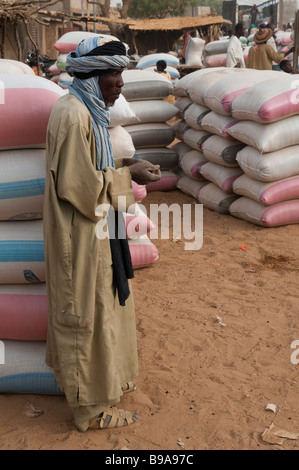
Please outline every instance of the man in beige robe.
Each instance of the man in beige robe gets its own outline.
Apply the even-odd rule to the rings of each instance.
[[[120,94],[123,84],[121,73],[128,64],[124,44],[98,37],[84,40],[78,47],[76,53],[71,53],[69,71],[74,74],[73,90],[55,104],[49,122],[47,136],[47,171],[44,213],[44,230],[49,322],[46,363],[54,369],[56,380],[73,412],[74,421],[79,430],[83,432],[90,428],[96,429],[125,426],[136,421],[137,415],[114,407],[124,392],[131,390],[129,384],[138,374],[138,366],[135,317],[132,292],[120,303],[119,289],[116,285],[114,273],[116,268],[113,262],[111,245],[109,238],[95,236],[97,223],[103,219],[103,213],[96,210],[99,205],[106,204],[118,211],[118,196],[126,196],[126,210],[135,203],[132,187],[132,179],[141,184],[160,179],[159,167],[129,159],[113,162],[108,132],[109,116],[108,106],[112,106]],[[126,280],[130,289],[130,280]]]

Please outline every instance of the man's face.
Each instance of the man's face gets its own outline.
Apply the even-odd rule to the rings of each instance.
[[[283,67],[284,72],[288,73],[292,73],[293,72],[293,68],[291,62],[287,62],[289,63],[286,63]]]
[[[122,88],[124,84],[122,77],[123,68],[112,72],[106,75],[99,76],[99,86],[100,86],[104,101],[107,107],[112,107],[115,103],[115,102],[119,97],[121,93]]]

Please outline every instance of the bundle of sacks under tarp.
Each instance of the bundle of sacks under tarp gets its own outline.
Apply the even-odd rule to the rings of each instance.
[[[299,222],[299,108],[298,90],[293,77],[281,72],[244,69],[221,69],[213,70],[205,69],[189,75],[180,80],[174,91],[183,118],[180,124],[180,165],[186,175],[178,183],[178,188],[195,197],[206,207],[221,212],[227,213],[255,224],[267,227],[280,226]],[[197,150],[196,161],[189,156],[193,149]],[[197,173],[205,179],[194,183],[194,175],[198,178]],[[185,178],[193,176],[191,181]],[[186,160],[189,166],[186,171]]]
[[[164,191],[175,189],[178,177],[174,170],[176,169],[178,161],[178,153],[170,147],[175,139],[175,132],[169,121],[178,114],[178,108],[165,99],[172,93],[173,89],[172,83],[162,75],[150,70],[136,70],[128,70],[123,72],[124,85],[122,92],[136,116],[132,120],[122,127],[131,135],[137,156],[154,164],[159,164],[162,172],[161,180],[155,183],[148,184],[146,187],[147,191]]]
[[[50,114],[55,103],[65,92],[61,87],[46,79],[29,74],[8,74],[0,74],[1,89],[0,126],[0,340],[4,343],[5,353],[5,364],[0,364],[0,393],[27,393],[60,394],[53,372],[45,363],[45,353],[47,333],[47,302],[43,226],[43,211],[46,170],[46,131]],[[137,201],[142,201],[146,194],[146,187],[133,184],[133,188],[136,200],[135,214],[126,215],[126,225],[134,269],[153,265],[158,260],[159,254],[157,249],[150,241],[147,234],[155,227],[139,207]]]

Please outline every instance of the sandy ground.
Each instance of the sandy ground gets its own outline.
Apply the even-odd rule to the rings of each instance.
[[[264,229],[226,215],[204,210],[204,244],[201,250],[193,252],[185,251],[183,241],[155,240],[161,257],[155,266],[137,271],[134,283],[140,365],[137,391],[122,398],[120,406],[139,412],[139,420],[135,425],[118,430],[78,432],[72,422],[72,417],[63,397],[23,395],[0,395],[0,449],[24,449],[155,450],[264,450],[272,449],[299,450],[298,365],[292,363],[291,354],[296,352],[290,345],[299,338],[298,314],[299,310],[298,277],[299,262],[298,243],[298,225],[269,229]],[[144,204],[168,202],[191,203],[193,199],[177,191],[169,193],[150,193]],[[28,403],[44,413],[38,418],[29,418],[26,414]],[[269,402],[278,406],[278,413],[264,410]],[[277,430],[283,430],[284,439],[273,435]],[[274,427],[262,437],[262,433],[274,423]],[[249,250],[239,249],[244,244]]]

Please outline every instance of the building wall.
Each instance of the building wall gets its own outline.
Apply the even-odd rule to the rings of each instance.
[[[193,17],[207,15],[211,13],[211,8],[208,6],[194,6],[196,7],[189,6],[191,7],[186,7],[184,16],[189,17]]]

